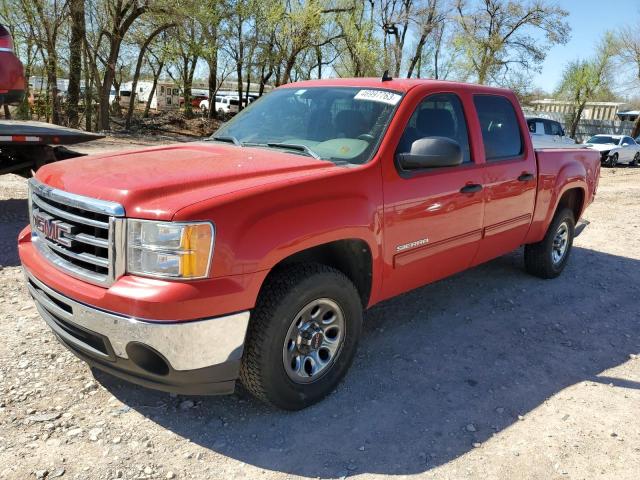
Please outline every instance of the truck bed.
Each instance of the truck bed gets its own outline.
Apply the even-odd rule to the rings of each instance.
[[[527,239],[527,243],[533,243],[542,239],[554,213],[559,200],[567,189],[566,185],[571,182],[573,187],[579,186],[583,192],[581,213],[594,199],[597,188],[600,166],[600,156],[598,152],[590,149],[577,147],[578,148],[547,148],[535,150],[538,170],[538,188],[533,219]]]

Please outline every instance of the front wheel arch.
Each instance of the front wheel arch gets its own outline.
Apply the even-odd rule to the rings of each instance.
[[[295,264],[313,263],[322,264],[342,272],[355,286],[358,291],[363,307],[367,307],[372,294],[373,280],[373,258],[371,248],[366,241],[356,238],[349,238],[330,242],[314,246],[297,252],[281,260],[272,267],[262,284],[260,291],[268,284],[270,278],[283,269]]]

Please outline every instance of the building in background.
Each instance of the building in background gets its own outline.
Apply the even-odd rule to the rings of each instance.
[[[618,115],[619,110],[628,105],[623,102],[587,102],[582,115],[582,120],[618,120]],[[536,112],[542,112],[566,114],[570,114],[574,108],[573,102],[564,100],[548,99],[530,101],[531,108]]]
[[[630,110],[626,111],[619,111],[617,114],[618,119],[622,121],[626,121],[635,122],[638,117],[640,114],[640,110]]]

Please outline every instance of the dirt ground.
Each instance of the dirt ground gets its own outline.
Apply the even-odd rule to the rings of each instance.
[[[590,223],[578,237],[568,267],[558,280],[544,281],[525,274],[520,251],[369,309],[359,353],[348,375],[334,393],[318,405],[295,414],[273,410],[242,394],[225,397],[177,397],[136,387],[91,370],[59,344],[37,314],[24,286],[15,247],[18,230],[27,223],[26,182],[13,175],[0,178],[0,479],[56,478],[91,479],[193,478],[198,479],[354,478],[497,479],[639,479],[640,473],[640,168],[603,169],[597,200],[585,214]],[[133,146],[138,142],[109,139],[93,144],[92,151]]]

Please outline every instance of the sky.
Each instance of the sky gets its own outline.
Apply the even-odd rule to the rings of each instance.
[[[556,45],[550,49],[543,65],[541,74],[536,75],[534,83],[545,91],[552,92],[557,86],[561,78],[563,70],[567,63],[573,60],[590,57],[594,52],[596,47],[604,32],[609,29],[614,30],[618,27],[634,23],[640,25],[640,0],[557,0],[558,4],[570,13],[566,20],[572,28],[570,41],[564,45]]]

